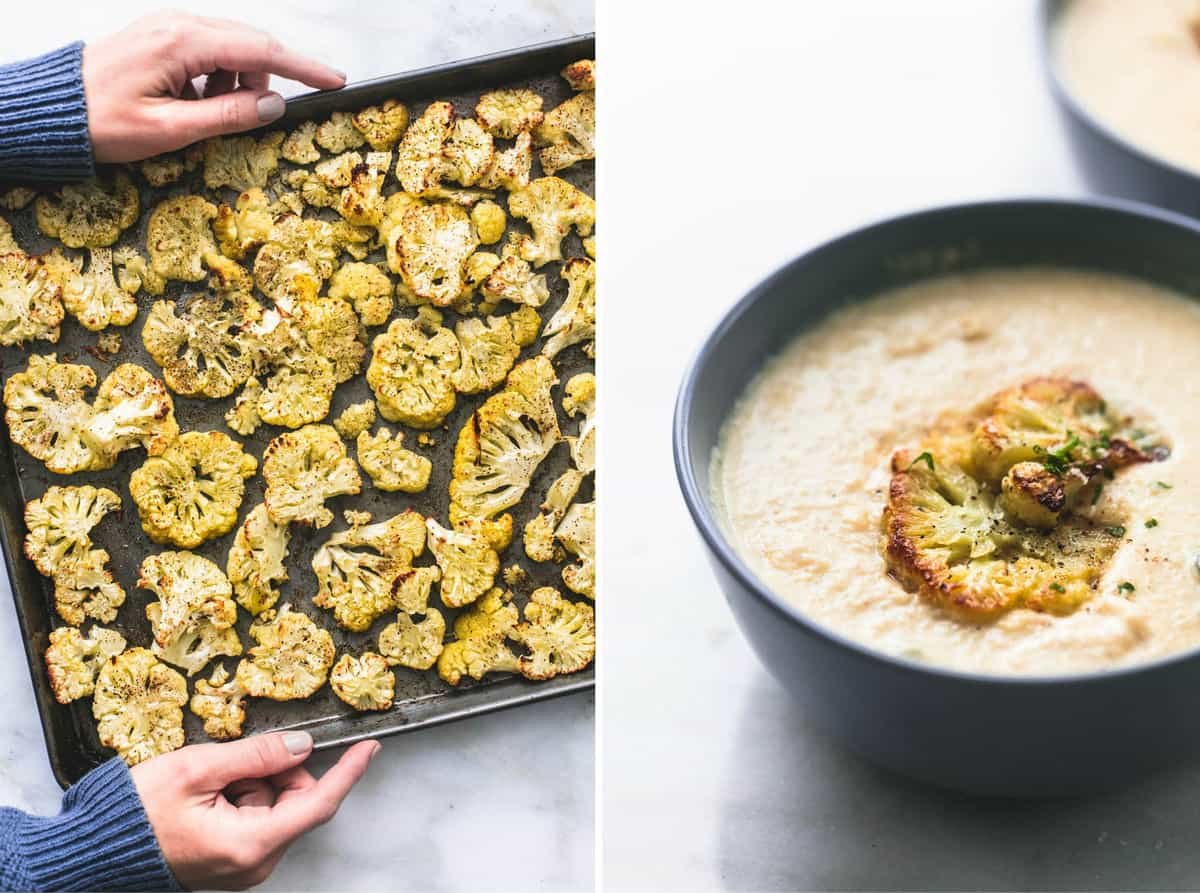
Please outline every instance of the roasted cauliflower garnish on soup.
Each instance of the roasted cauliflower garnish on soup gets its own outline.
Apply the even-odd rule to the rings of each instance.
[[[893,456],[888,502],[883,519],[884,551],[889,571],[907,587],[954,613],[983,620],[1016,608],[1063,614],[1074,610],[1091,598],[1107,564],[1121,543],[1125,528],[1117,519],[1101,517],[1091,508],[1105,479],[1128,464],[1164,458],[1169,451],[1161,439],[1135,429],[1133,418],[1117,413],[1087,384],[1060,378],[1038,378],[1000,392],[963,419],[951,420],[929,434],[921,453],[903,449]]]
[[[185,742],[182,707],[188,700],[186,682],[180,674],[159,660],[146,648],[131,648],[112,658],[101,668],[96,682],[93,700],[93,711],[101,743],[117,752],[127,764],[132,765],[179,748]]]
[[[285,605],[277,612],[267,611],[250,628],[250,635],[257,643],[238,664],[235,677],[240,688],[250,696],[283,701],[310,697],[324,685],[335,657],[335,647],[331,636],[304,614],[291,610],[290,605]]]

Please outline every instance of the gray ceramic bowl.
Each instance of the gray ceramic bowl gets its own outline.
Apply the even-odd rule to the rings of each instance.
[[[1200,224],[1169,213],[1118,201],[1015,200],[941,208],[885,221],[831,241],[779,269],[736,304],[710,335],[687,372],[678,397],[674,426],[674,454],[681,490],[736,619],[763,662],[797,700],[808,718],[869,760],[916,778],[950,788],[991,795],[1033,797],[1079,794],[1115,786],[1200,749],[1200,711],[1195,707],[1200,684],[1200,654],[1190,652],[1141,666],[1110,672],[1043,678],[983,676],[945,670],[885,655],[816,625],[761,582],[736,553],[718,525],[710,493],[709,461],[721,427],[734,403],[767,358],[836,307],[942,272],[1036,264],[1075,267],[1133,275],[1193,295],[1200,294]],[[1190,358],[1180,357],[1178,374],[1186,374]]]

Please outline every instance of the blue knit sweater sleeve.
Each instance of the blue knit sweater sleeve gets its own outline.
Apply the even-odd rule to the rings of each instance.
[[[95,170],[88,128],[85,94],[82,79],[82,43],[78,42],[35,58],[0,66],[0,182],[82,180],[94,175]]]
[[[175,891],[181,889],[166,863],[125,764],[115,757],[94,770],[65,792],[61,813],[54,817],[35,817],[14,809],[0,809],[0,891],[73,891],[84,890]]]

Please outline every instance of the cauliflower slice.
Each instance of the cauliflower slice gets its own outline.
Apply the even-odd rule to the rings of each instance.
[[[298,326],[312,349],[332,363],[336,382],[341,383],[355,376],[361,369],[366,350],[366,346],[360,337],[359,320],[351,303],[339,298],[323,297],[302,301],[296,309],[295,318]]]
[[[181,675],[157,659],[151,651],[143,648],[131,648],[112,658],[101,668],[96,682],[92,708],[100,741],[104,746],[115,750],[129,766],[182,747],[184,739],[182,706],[188,701],[186,682]]]
[[[78,183],[63,184],[55,193],[38,195],[34,205],[36,223],[44,235],[57,239],[70,248],[108,247],[115,243],[123,231],[137,222],[140,207],[137,188],[124,173],[119,173],[110,181],[94,179]]]
[[[492,587],[500,564],[498,554],[479,531],[477,525],[465,522],[455,530],[444,529],[433,518],[426,520],[429,546],[442,573],[440,591],[442,602],[449,607],[462,607],[472,603]]]
[[[527,89],[504,89],[483,93],[475,108],[475,117],[492,135],[505,139],[516,138],[520,133],[534,130],[544,118],[542,97],[535,91]]]
[[[190,552],[164,552],[148,556],[141,563],[138,587],[153,591],[159,599],[147,605],[145,611],[154,635],[153,652],[159,658],[187,670],[189,676],[194,675],[216,656],[235,656],[241,653],[241,643],[233,626],[238,616],[230,583],[217,565],[205,558]]]
[[[332,610],[337,623],[347,629],[358,632],[364,631],[380,616],[398,607],[397,598],[402,576],[413,570],[412,559],[424,550],[425,539],[424,519],[416,512],[408,510],[384,522],[354,526],[334,534],[318,549],[312,561],[312,568],[318,582],[318,591],[312,600],[315,606]]]
[[[392,708],[395,686],[395,677],[387,661],[380,655],[369,651],[356,658],[350,654],[343,654],[330,673],[330,685],[336,696],[355,710],[364,711],[383,711]]]
[[[349,180],[339,195],[335,209],[348,223],[359,226],[377,227],[383,217],[386,201],[382,191],[386,176],[391,164],[392,152],[372,152],[367,154],[365,162],[357,165],[351,170]]]
[[[230,259],[241,260],[268,240],[274,223],[270,202],[262,188],[252,188],[240,194],[233,207],[223,202],[218,208],[212,226],[221,253]]]
[[[567,181],[551,176],[546,176],[532,181],[528,186],[512,193],[509,198],[509,211],[512,216],[527,220],[533,231],[533,238],[521,243],[521,257],[537,267],[562,259],[561,243],[573,226],[580,237],[589,235],[595,223],[595,201]]]
[[[136,318],[138,307],[132,297],[118,286],[113,273],[112,250],[107,248],[90,249],[91,259],[87,273],[76,273],[67,280],[62,291],[63,305],[87,330],[100,331],[111,325],[118,326],[127,326]]]
[[[361,153],[355,152],[345,152],[317,164],[313,169],[314,175],[326,186],[332,189],[340,189],[349,185],[352,179],[353,171],[364,163]]]
[[[124,450],[140,446],[151,456],[160,455],[178,437],[179,427],[174,415],[173,402],[164,383],[136,364],[125,363],[116,367],[101,384],[93,405],[93,414],[86,427],[85,438],[94,450],[106,456],[107,467],[111,467],[117,455]]]
[[[390,151],[396,146],[408,125],[409,115],[407,107],[402,103],[394,99],[388,99],[381,104],[367,107],[354,114],[352,118],[353,125],[364,137],[374,151]]]
[[[254,369],[256,344],[250,328],[262,315],[262,307],[248,294],[234,292],[210,295],[197,295],[186,303],[180,315],[171,301],[158,301],[151,308],[142,331],[142,339],[148,353],[162,369],[167,385],[176,393],[191,397],[221,398],[230,395],[249,378]]]
[[[348,457],[346,448],[335,429],[328,425],[310,424],[295,431],[282,433],[271,441],[264,454],[262,471],[266,486],[264,500],[271,520],[280,524],[295,522],[323,528],[333,520],[332,512],[324,506],[325,500],[336,495],[360,493],[361,479],[353,460]]]
[[[589,665],[595,656],[596,642],[594,611],[589,605],[567,601],[553,587],[542,587],[533,592],[524,610],[524,621],[512,631],[511,638],[528,648],[530,653],[520,659],[520,671],[525,677],[534,680],[545,680],[580,671]]]
[[[422,115],[407,128],[397,150],[396,175],[406,193],[417,196],[438,185],[441,172],[441,148],[450,135],[455,117],[454,106],[448,102],[435,102],[427,106]]]
[[[584,474],[595,471],[596,427],[596,379],[593,373],[579,373],[568,380],[565,386],[562,407],[568,417],[573,418],[578,415],[582,415],[577,435],[567,438],[574,466]]]
[[[183,159],[177,155],[171,154],[157,156],[141,161],[139,167],[143,177],[151,187],[160,188],[176,182],[181,178],[185,170],[185,165]]]
[[[156,642],[152,646],[153,653],[165,662],[184,670],[190,678],[208,665],[215,658],[221,656],[236,656],[242,654],[242,644],[234,627],[219,627],[210,619],[202,618],[184,628],[163,647]],[[152,625],[156,623],[162,609],[158,603],[150,603],[145,610]]]
[[[550,176],[581,161],[595,159],[595,102],[593,93],[588,91],[579,93],[564,102],[547,114],[543,122],[534,133],[536,143],[543,148],[539,156],[544,172]]]
[[[54,275],[43,259],[13,252],[0,254],[0,345],[11,346],[25,343],[35,339],[56,343],[60,335],[60,325],[64,317],[63,293],[64,289],[61,278]]]
[[[542,321],[535,310],[527,306],[520,306],[516,312],[504,317],[488,317],[486,323],[477,317],[462,319],[456,324],[455,332],[460,348],[460,364],[452,379],[455,389],[461,393],[471,394],[489,391],[501,383],[511,370],[521,350],[535,341]]]
[[[257,643],[238,664],[235,675],[237,685],[251,697],[263,697],[278,701],[308,698],[324,685],[335,657],[335,646],[329,633],[319,627],[305,614],[293,611],[289,605],[285,605],[276,613],[269,610],[250,626],[250,635]]]
[[[489,166],[481,176],[476,185],[487,190],[502,188],[514,192],[529,186],[532,163],[532,139],[529,133],[520,133],[511,148],[495,153]]]
[[[192,713],[204,720],[204,731],[211,738],[218,740],[229,740],[241,737],[245,716],[244,704],[246,696],[222,664],[218,664],[208,680],[198,680],[189,705]]]
[[[456,204],[437,203],[413,205],[405,212],[400,224],[392,233],[394,256],[399,266],[392,269],[399,274],[405,287],[414,295],[440,307],[450,306],[465,288],[465,263],[480,244],[468,213]]]
[[[54,599],[56,611],[65,622],[78,626],[88,617],[106,624],[115,620],[119,607],[125,602],[125,591],[108,570],[109,554],[103,549],[92,549],[79,558],[63,563],[54,574]]]
[[[570,553],[576,556],[576,563],[563,568],[562,577],[565,585],[573,592],[595,599],[595,502],[572,504],[555,532],[555,536]]]
[[[299,196],[303,205],[316,208],[331,208],[337,204],[339,197],[338,190],[327,185],[315,172],[304,169],[299,169],[289,172],[283,177],[284,181],[291,189],[296,190],[294,194]],[[301,211],[295,211],[298,215]]]
[[[293,428],[321,421],[328,413],[337,383],[332,362],[302,342],[286,354],[275,358],[276,366],[274,373],[267,379],[265,388],[258,398],[256,412],[260,419],[269,424]]]
[[[291,533],[288,524],[278,524],[271,520],[264,504],[260,504],[250,511],[239,528],[227,557],[226,573],[232,587],[237,603],[250,613],[256,616],[273,607],[281,593],[272,585],[289,579],[284,561],[287,556]]]
[[[442,317],[437,311],[422,307],[415,318],[395,319],[385,332],[374,339],[372,359],[365,377],[374,394],[383,418],[423,429],[435,428],[453,410],[456,400],[452,378],[460,363],[459,344],[453,333],[441,325]]]
[[[117,277],[118,285],[129,294],[134,295],[142,290],[152,295],[161,295],[165,291],[166,280],[151,269],[147,259],[131,246],[117,247],[113,254],[113,261],[120,267]]]
[[[463,118],[455,121],[445,142],[441,148],[440,157],[435,169],[439,179],[445,178],[453,180],[466,187],[473,186],[491,167],[496,152],[493,137],[472,118]]]
[[[152,270],[162,278],[196,282],[205,278],[204,255],[217,249],[209,224],[218,214],[218,208],[198,195],[169,198],[160,203],[151,214],[147,223],[147,249]]]
[[[496,244],[503,236],[507,222],[505,210],[493,201],[481,201],[472,208],[470,214],[471,220],[476,229],[480,242],[484,244]]]
[[[96,340],[96,348],[103,353],[109,356],[113,356],[121,351],[123,343],[121,335],[116,332],[107,331],[100,334]]]
[[[232,408],[225,415],[226,424],[237,433],[247,437],[253,435],[262,422],[258,412],[258,402],[263,392],[262,384],[256,377],[250,377],[246,381]]]
[[[143,530],[153,542],[191,549],[210,539],[222,536],[235,526],[247,479],[256,472],[257,460],[245,452],[237,441],[220,431],[190,431],[184,433],[159,456],[151,457],[130,475],[130,493],[137,507]]]
[[[340,436],[347,440],[353,440],[368,430],[374,423],[376,416],[376,405],[371,399],[347,406],[333,423]]]
[[[577,91],[594,90],[596,86],[595,67],[595,61],[591,59],[577,61],[568,65],[561,70],[560,74],[566,80],[573,90]]]
[[[210,189],[228,187],[240,193],[253,188],[264,188],[277,169],[281,145],[285,139],[282,132],[271,132],[257,139],[252,136],[226,136],[209,139],[204,144],[204,183]]]
[[[335,111],[327,121],[321,123],[317,128],[315,136],[316,143],[322,148],[334,155],[362,146],[365,141],[364,136],[354,125],[353,117],[350,113]]]
[[[532,560],[542,562],[553,561],[556,557],[555,532],[579,490],[585,475],[576,468],[567,468],[551,485],[544,500],[540,506],[541,512],[526,524],[523,535],[523,541],[526,554]]]
[[[460,431],[455,451],[450,488],[450,522],[456,529],[466,518],[491,519],[518,503],[529,486],[533,473],[561,438],[555,409],[550,392],[557,379],[549,359],[539,356],[517,365],[509,375],[504,389],[489,397],[466,422]],[[495,541],[503,541],[505,529],[511,537],[511,515],[497,521],[499,528],[494,535]]]
[[[388,492],[420,493],[427,488],[432,470],[432,464],[430,460],[403,447],[404,433],[398,431],[393,439],[390,429],[382,428],[374,435],[365,430],[357,435],[357,457],[359,465],[367,473],[376,489]]]
[[[562,274],[569,284],[568,295],[561,307],[547,321],[543,333],[546,340],[542,351],[545,356],[554,357],[563,350],[573,345],[588,342],[584,349],[590,356],[593,350],[596,327],[595,304],[595,263],[588,258],[572,258],[564,265]]]
[[[24,517],[27,532],[24,542],[24,553],[44,576],[53,577],[59,569],[68,563],[85,557],[92,547],[90,532],[109,513],[121,509],[121,499],[113,490],[88,485],[76,486],[50,486],[41,497],[26,503]]]
[[[464,675],[480,681],[488,672],[520,672],[521,660],[507,647],[506,640],[518,626],[519,617],[517,609],[511,602],[512,593],[496,588],[483,595],[470,609],[457,617],[453,626],[456,639],[444,647],[437,661],[438,675],[451,685],[458,685]]]
[[[49,644],[43,656],[51,688],[58,703],[65,704],[91,695],[94,690],[96,677],[102,666],[125,649],[127,640],[116,631],[93,626],[87,638],[77,628],[68,626],[54,629],[49,633]]]
[[[341,250],[346,250],[369,239],[368,231],[349,226],[343,222],[333,223],[328,221],[285,214],[277,218],[266,243],[256,255],[253,271],[256,285],[263,293],[277,301],[288,313],[299,300],[316,297],[321,284],[330,277],[337,268]]]
[[[30,204],[38,194],[32,188],[16,186],[3,191],[0,195],[0,206],[7,210],[14,211],[22,210]]]
[[[375,264],[360,262],[351,262],[342,266],[333,274],[327,293],[330,298],[350,301],[364,326],[376,326],[385,324],[392,311],[394,286],[388,276]]]
[[[427,608],[421,621],[415,621],[412,614],[400,612],[397,617],[397,621],[385,627],[379,635],[378,644],[379,651],[390,665],[397,665],[416,670],[426,670],[434,666],[443,649],[443,641],[445,633],[445,621],[442,614],[434,608]]]
[[[489,275],[482,285],[481,289],[483,296],[493,302],[508,301],[515,304],[538,308],[544,305],[549,298],[550,291],[545,274],[534,274],[533,269],[529,263],[515,254],[508,254],[502,258],[501,262]]]
[[[283,140],[280,149],[280,153],[284,159],[295,164],[302,165],[314,163],[321,158],[321,154],[314,144],[314,140],[317,132],[317,124],[312,120],[303,122]]]

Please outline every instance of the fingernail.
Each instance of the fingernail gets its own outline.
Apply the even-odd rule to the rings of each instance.
[[[306,753],[312,748],[313,744],[312,736],[308,733],[303,731],[292,731],[283,734],[283,742],[288,752],[293,755],[298,755]]]
[[[374,759],[377,754],[381,751],[382,747],[379,742],[375,742],[375,745],[369,756],[369,761]]]
[[[337,69],[333,69],[334,73],[344,81],[348,79],[346,72]]]
[[[257,104],[257,111],[260,122],[265,122],[273,121],[282,116],[285,110],[285,101],[279,94],[271,92],[258,99]]]

